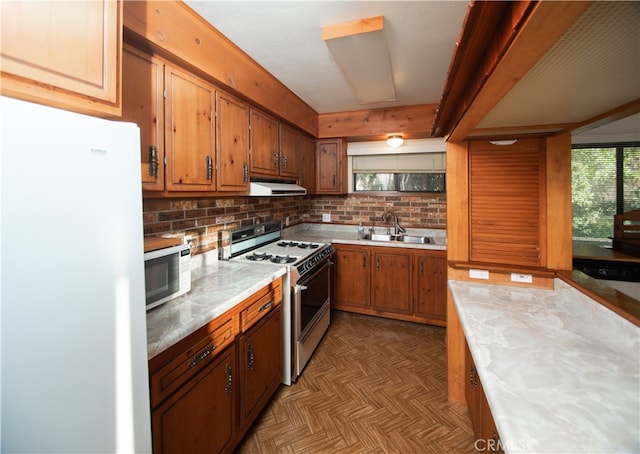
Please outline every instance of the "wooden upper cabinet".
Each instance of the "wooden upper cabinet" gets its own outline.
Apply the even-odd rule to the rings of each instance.
[[[544,139],[521,139],[510,146],[496,146],[485,140],[470,141],[469,150],[469,183],[470,261],[475,262],[500,263],[505,264],[540,267],[546,267],[546,156]]]
[[[105,117],[121,115],[121,95],[120,91],[122,36],[122,2],[113,0],[78,2],[52,2],[4,1],[0,3],[1,28],[1,67],[2,71],[1,92],[4,95],[78,112]]]
[[[345,139],[326,139],[317,141],[317,183],[316,192],[327,194],[339,194],[347,192],[346,143]]]
[[[316,148],[314,140],[304,135],[299,135],[300,179],[300,185],[306,188],[308,194],[316,194]]]
[[[295,179],[299,178],[300,169],[299,158],[299,135],[295,130],[280,123],[280,157],[279,161],[280,167],[279,171],[280,175]]]
[[[164,62],[126,45],[123,53],[122,120],[135,123],[140,127],[141,137],[141,156],[142,184],[143,190],[151,190],[160,191],[164,190],[165,151],[164,142],[164,107],[163,86]]]
[[[251,109],[251,165],[251,174],[270,176],[277,176],[279,171],[279,129],[277,120],[255,109]]]
[[[249,190],[249,106],[226,93],[218,92],[217,97],[217,138],[217,191],[237,191],[244,192]]]
[[[165,109],[165,136],[168,165],[166,179],[166,189],[182,191],[215,191],[215,130],[214,126],[215,90],[213,86],[191,74],[170,66],[165,66],[165,77],[166,100]]]

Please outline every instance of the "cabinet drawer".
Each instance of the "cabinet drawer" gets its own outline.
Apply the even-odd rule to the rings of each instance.
[[[151,375],[151,404],[153,408],[189,379],[204,368],[208,364],[228,345],[232,343],[237,333],[237,316],[231,317],[209,330],[205,330],[205,334],[192,342],[191,346],[178,355],[172,360]]]
[[[265,316],[271,312],[282,300],[282,289],[281,280],[279,279],[256,294],[251,298],[256,300],[253,302],[240,313],[240,328],[243,333]]]

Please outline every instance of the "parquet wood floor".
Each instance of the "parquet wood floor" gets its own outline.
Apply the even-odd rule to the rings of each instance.
[[[289,387],[282,385],[237,450],[238,454],[272,453],[309,454],[324,453],[474,453],[474,439],[466,405],[446,402],[446,352],[445,329],[413,323],[333,311],[330,328],[297,383]]]

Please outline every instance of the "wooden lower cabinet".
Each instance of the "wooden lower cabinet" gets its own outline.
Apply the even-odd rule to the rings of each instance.
[[[467,344],[465,347],[465,368],[466,372],[465,395],[476,440],[476,448],[479,452],[498,453],[504,453],[493,417],[490,410],[480,379],[468,346]]]
[[[367,249],[359,246],[355,246],[334,244],[334,297],[333,302],[335,307],[346,310],[359,309],[370,309],[370,270],[369,265],[371,260]]]
[[[227,350],[154,411],[152,415],[153,445],[153,453],[215,453],[229,451],[234,438],[234,411],[236,404],[234,385],[236,371],[235,364],[235,345],[231,345]]]
[[[337,309],[443,326],[446,326],[446,251],[405,248],[373,247],[366,245],[334,244],[334,253],[333,307]]]
[[[262,410],[280,384],[282,377],[282,354],[283,350],[282,343],[282,314],[281,309],[279,305],[270,315],[266,317],[239,339],[241,364],[240,369],[241,396],[240,401],[240,426],[246,431]]]
[[[415,276],[414,297],[415,311],[416,315],[432,319],[435,324],[440,321],[444,324],[446,320],[447,272],[446,252],[432,253],[416,253],[414,257]]]
[[[411,284],[412,254],[410,250],[395,248],[374,248],[372,252],[373,266],[372,277],[372,310],[384,314],[400,314],[411,315],[413,311],[411,296]]]
[[[231,453],[281,384],[283,355],[282,279],[278,279],[176,344],[153,358],[149,361],[152,417],[153,454],[197,453]]]

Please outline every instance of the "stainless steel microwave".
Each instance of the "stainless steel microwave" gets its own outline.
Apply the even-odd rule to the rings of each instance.
[[[149,310],[188,292],[191,287],[191,253],[189,245],[185,244],[161,249],[144,253],[145,271],[146,309]]]

